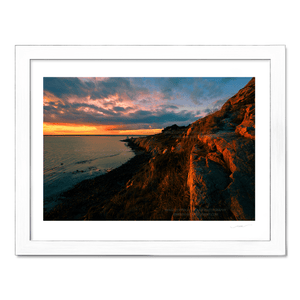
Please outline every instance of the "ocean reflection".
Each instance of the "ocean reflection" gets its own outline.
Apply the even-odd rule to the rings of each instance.
[[[121,140],[127,138],[123,136],[44,136],[44,206],[49,208],[53,207],[55,197],[62,192],[68,190],[78,183],[86,179],[90,179],[116,168],[123,164],[134,156],[132,150]]]

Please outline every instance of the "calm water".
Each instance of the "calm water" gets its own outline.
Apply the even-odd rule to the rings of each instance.
[[[44,136],[44,207],[48,210],[57,204],[55,201],[57,195],[71,188],[76,184],[86,179],[90,179],[107,172],[121,165],[133,157],[135,155],[130,148],[126,146],[126,143],[119,141],[127,137],[121,136]]]

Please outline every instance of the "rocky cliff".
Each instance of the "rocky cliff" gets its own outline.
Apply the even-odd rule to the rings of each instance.
[[[93,207],[86,216],[86,219],[96,219],[100,217],[109,220],[117,219],[140,220],[255,220],[255,79],[253,78],[247,85],[225,103],[219,111],[200,119],[186,127],[171,126],[167,128],[160,134],[130,140],[129,143],[147,152],[151,157],[141,170],[127,182],[126,187],[105,206]]]
[[[194,220],[209,218],[214,218],[222,208],[225,214],[231,212],[237,220],[255,220],[255,79],[253,78],[246,86],[224,104],[221,110],[192,124],[185,137],[193,136],[193,147],[190,156],[188,180],[188,184],[190,192],[190,218]]]

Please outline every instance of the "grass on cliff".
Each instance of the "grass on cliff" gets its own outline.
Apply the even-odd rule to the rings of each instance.
[[[164,154],[158,155],[147,164],[127,183],[127,187],[123,189],[120,193],[111,199],[110,203],[101,208],[101,207],[91,209],[88,215],[88,219],[95,219],[100,218],[108,220],[189,220],[189,194],[187,185],[188,165],[188,157],[185,151],[179,152],[171,152]]]

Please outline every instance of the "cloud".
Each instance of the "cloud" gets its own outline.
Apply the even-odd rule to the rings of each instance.
[[[198,119],[200,115],[207,114],[219,109],[226,100],[237,92],[244,84],[237,85],[239,79],[233,78],[135,78],[66,78],[44,77],[44,122],[105,125],[116,125],[120,126],[126,124],[130,126],[149,126],[160,128],[174,124],[181,125],[186,125]]]
[[[224,97],[224,89],[227,83],[233,79],[221,78],[200,78],[196,81],[194,81],[193,88],[193,90],[191,94],[192,101],[196,104],[200,104],[200,101],[203,102],[220,97]]]
[[[161,105],[153,110],[146,110],[141,108],[133,111],[132,107],[126,108],[116,106],[111,109],[102,108],[91,104],[81,103],[74,103],[67,106],[62,104],[58,106],[44,106],[44,122],[51,122],[79,123],[99,125],[138,124],[163,126],[165,124],[184,123],[190,123],[196,120],[196,115],[198,111],[186,111],[188,110],[178,111],[178,106],[174,105]]]
[[[175,98],[184,88],[185,86],[189,85],[192,78],[171,77],[167,78],[156,78],[155,83],[160,90],[164,98],[164,99],[171,100]]]
[[[129,79],[125,78],[108,78],[104,80],[87,79],[79,78],[62,78],[44,77],[44,93],[49,92],[55,96],[59,98],[69,98],[73,96],[80,98],[85,98],[87,97],[92,100],[108,98],[112,96],[118,95],[119,101],[130,99],[134,100],[138,96],[141,94],[147,94],[148,92],[147,88],[138,86],[134,86]]]
[[[118,106],[114,107],[114,110],[117,111],[125,111],[125,108],[123,107],[119,107]]]
[[[163,104],[158,106],[160,107],[158,108],[164,109],[168,109],[175,110],[179,108],[179,106],[170,104]]]
[[[88,90],[92,88],[90,82],[83,82],[77,78],[76,77],[66,78],[62,78],[44,77],[44,92],[49,92],[55,96],[59,98],[61,98],[67,95],[67,96],[71,95],[75,95],[79,97],[84,97],[88,95]]]
[[[160,90],[165,100],[184,100],[188,99],[194,103],[194,104],[199,105],[212,99],[217,99],[218,97],[231,96],[226,88],[229,84],[234,86],[234,82],[239,78],[229,77],[213,77],[209,78],[195,77],[187,77],[183,78],[179,77],[169,78],[157,78],[153,81],[150,80],[154,86]]]
[[[217,110],[221,109],[221,108],[223,105],[228,99],[227,98],[225,99],[218,100],[212,103],[211,106],[213,109],[217,109]]]
[[[172,98],[174,91],[175,90],[176,90],[182,81],[181,78],[167,78],[164,83],[162,80],[162,92],[164,95],[166,99],[168,99]]]
[[[223,100],[218,100],[210,104],[206,109],[202,110],[202,115],[204,112],[204,116],[215,112],[221,109],[223,105],[227,100],[228,99],[221,99]]]
[[[64,78],[44,77],[44,93],[50,93],[63,100],[74,98],[87,98],[91,100],[115,99],[121,102],[133,102],[148,105],[152,105],[156,101],[164,102],[176,100],[181,101],[191,101],[197,105],[212,99],[222,98],[226,96],[234,96],[228,90],[229,85],[234,86],[239,78],[228,77],[214,78],[205,78],[189,77],[183,78],[179,77],[159,78],[119,78],[115,77],[107,78]]]
[[[234,81],[238,78],[234,77],[222,77],[224,78],[219,78],[219,81],[224,84],[226,84],[232,81]]]

